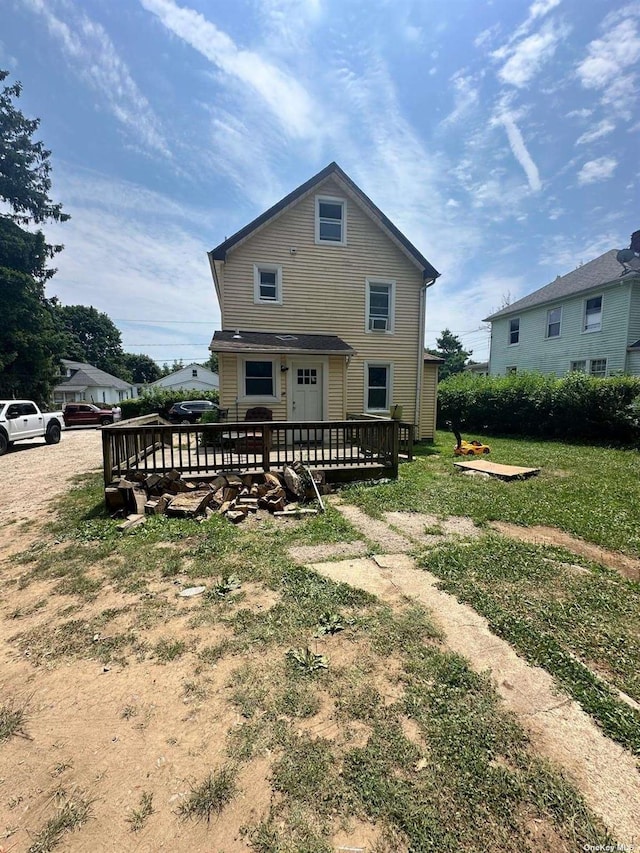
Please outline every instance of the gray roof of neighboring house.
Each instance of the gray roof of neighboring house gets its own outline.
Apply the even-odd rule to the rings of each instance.
[[[584,264],[566,275],[557,277],[554,281],[487,317],[484,322],[490,321],[547,303],[556,301],[624,279],[637,277],[637,273],[629,273],[623,276],[623,267],[616,259],[618,249],[613,249]]]
[[[355,354],[354,350],[338,336],[302,333],[289,333],[285,332],[273,333],[250,331],[221,330],[214,333],[210,349],[215,352],[232,352],[241,353],[245,352],[276,353],[286,354],[291,353],[306,353],[326,355],[331,354],[346,355]]]
[[[442,358],[425,351],[423,357],[423,361],[425,362],[440,363],[444,363],[445,359]]]
[[[61,359],[64,367],[75,371],[72,376],[63,378],[55,387],[60,388],[64,387],[65,390],[84,390],[88,387],[112,387],[118,390],[127,390],[131,388],[131,384],[120,379],[87,363],[83,363],[66,359]]]
[[[396,239],[423,269],[423,279],[437,278],[441,275],[409,240],[339,166],[336,162],[332,162],[318,173],[298,187],[266,211],[215,248],[208,254],[215,260],[225,260],[227,251],[269,220],[274,217],[327,178],[334,175],[343,181],[351,191],[369,211],[380,226]]]

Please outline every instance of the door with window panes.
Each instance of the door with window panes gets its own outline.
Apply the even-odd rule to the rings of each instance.
[[[295,362],[291,366],[292,378],[291,419],[295,421],[323,421],[323,363]],[[306,432],[295,431],[294,440],[306,440]],[[322,431],[317,431],[310,435],[310,440],[321,440]]]

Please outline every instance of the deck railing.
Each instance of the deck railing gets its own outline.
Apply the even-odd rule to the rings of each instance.
[[[329,472],[368,469],[383,469],[386,476],[397,477],[398,470],[400,425],[396,420],[358,420],[303,422],[281,421],[253,423],[249,422],[182,425],[169,424],[156,416],[147,416],[104,427],[102,431],[104,475],[105,484],[116,478],[140,472],[145,474],[162,473],[174,469],[186,477],[205,477],[225,470],[262,471],[283,469],[284,464],[299,459],[311,467]]]
[[[415,439],[415,424],[396,419],[399,431],[399,453],[404,456],[409,461],[413,461],[413,451]],[[366,413],[351,413],[347,412],[346,419],[364,420],[388,421],[389,417],[378,415],[374,415]]]

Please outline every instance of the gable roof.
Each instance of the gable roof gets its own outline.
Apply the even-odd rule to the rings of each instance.
[[[56,387],[65,386],[65,390],[86,390],[87,387],[110,387],[120,390],[129,390],[132,386],[128,383],[90,364],[65,359],[61,359],[62,363],[66,369],[75,371],[71,377],[63,377]]]
[[[624,269],[616,257],[618,250],[612,249],[563,276],[558,276],[554,281],[487,317],[483,322],[492,321],[498,318],[540,305],[562,299],[609,284],[635,277],[633,273],[624,274]]]
[[[222,330],[215,332],[209,348],[215,352],[232,352],[239,353],[246,352],[275,353],[283,354],[294,353],[302,353],[328,355],[351,355],[355,352],[348,344],[336,335],[329,335],[305,333],[272,333],[253,331]]]
[[[336,163],[332,162],[322,170],[290,193],[247,225],[209,252],[210,261],[219,260],[225,261],[227,252],[263,225],[275,217],[331,176],[335,176],[347,187],[369,214],[388,235],[405,250],[422,269],[425,280],[438,278],[440,274],[419,251]]]
[[[219,378],[218,374],[212,371],[201,364],[192,362],[150,383],[148,387],[157,386],[162,387],[163,383],[166,384],[166,380],[177,377],[184,373],[186,377],[189,371],[195,369],[199,372],[197,378],[200,380],[210,381],[212,385],[219,383]]]

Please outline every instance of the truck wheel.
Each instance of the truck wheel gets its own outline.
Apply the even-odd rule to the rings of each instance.
[[[8,437],[0,430],[0,456],[4,455],[7,451],[9,447]]]
[[[51,445],[59,443],[61,438],[61,430],[59,424],[51,424],[47,430],[45,437],[46,444]]]
[[[103,426],[109,425],[113,424],[113,418],[111,417],[102,417],[100,421],[100,425]]]

